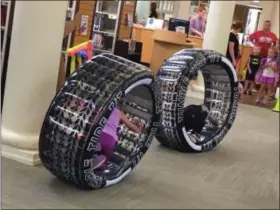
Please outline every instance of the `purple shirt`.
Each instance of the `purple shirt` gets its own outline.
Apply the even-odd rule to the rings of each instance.
[[[111,136],[115,139],[117,139],[117,129],[119,125],[120,121],[120,114],[121,114],[119,109],[115,108],[112,112],[108,120],[107,121],[107,122],[102,131],[102,132],[106,133]]]
[[[195,16],[191,18],[190,23],[190,28],[189,30],[190,34],[195,34],[195,35],[197,34],[193,31],[195,30],[200,31],[198,32],[204,33],[205,31],[206,24],[204,18],[198,17],[199,16]]]

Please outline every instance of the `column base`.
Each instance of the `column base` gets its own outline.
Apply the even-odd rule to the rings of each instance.
[[[5,125],[2,125],[1,132],[2,140],[2,144],[11,146],[12,147],[16,147],[20,148],[24,150],[38,150],[38,143],[39,135],[32,135],[28,134],[18,133],[13,130],[7,129],[6,130]]]
[[[39,152],[35,150],[29,150],[21,149],[14,147],[2,144],[1,146],[2,152],[2,157],[5,157],[10,159],[15,160],[22,163],[33,166],[36,166],[41,164],[41,161],[39,157]]]

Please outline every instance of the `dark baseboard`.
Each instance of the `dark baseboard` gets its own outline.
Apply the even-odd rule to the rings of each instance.
[[[149,63],[141,62],[141,64],[147,67],[150,67],[150,64]]]

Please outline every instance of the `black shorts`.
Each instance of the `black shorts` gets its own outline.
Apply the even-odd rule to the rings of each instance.
[[[256,71],[253,71],[253,69],[251,74],[250,75],[248,70],[247,69],[246,75],[246,79],[245,80],[251,81],[255,81]]]

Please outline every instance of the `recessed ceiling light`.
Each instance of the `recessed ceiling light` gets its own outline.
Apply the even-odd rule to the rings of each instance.
[[[259,0],[253,0],[254,3],[259,3]]]

